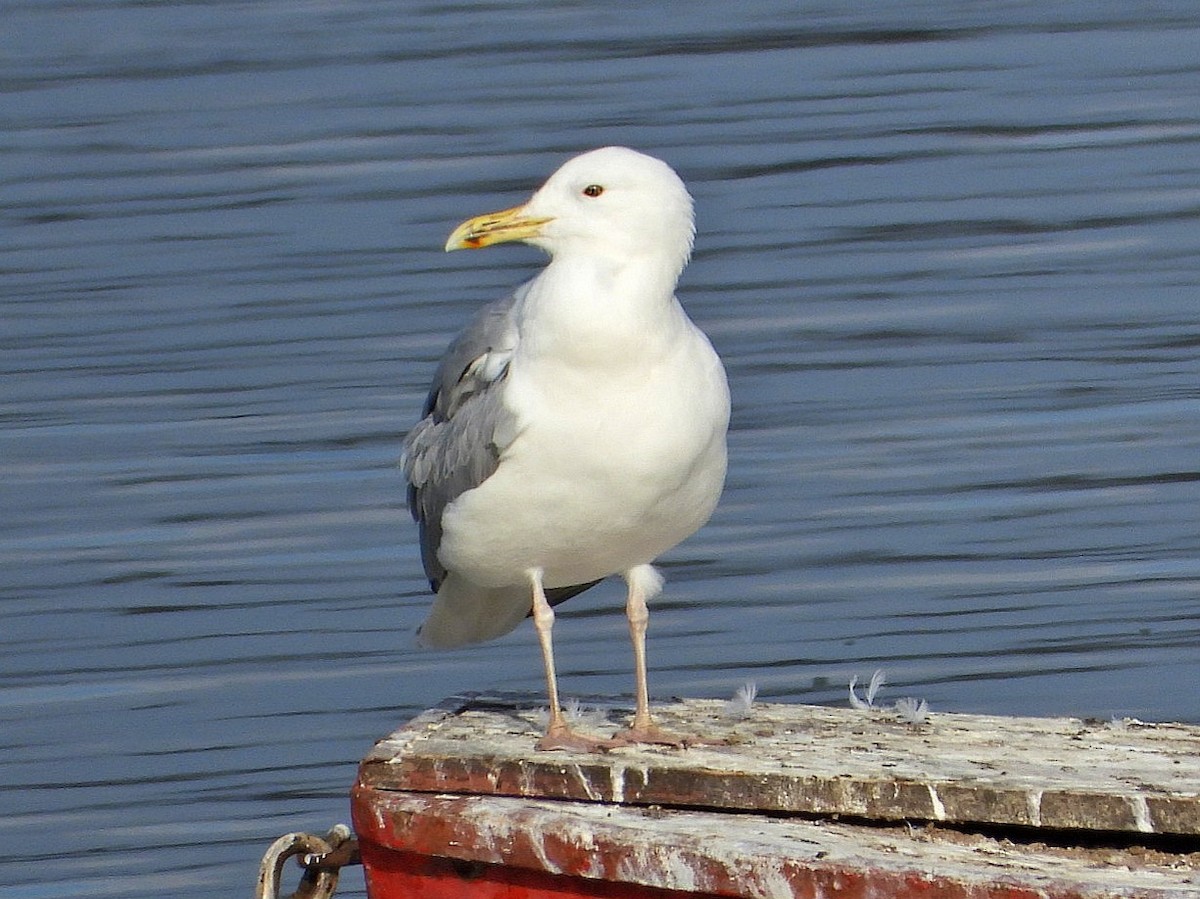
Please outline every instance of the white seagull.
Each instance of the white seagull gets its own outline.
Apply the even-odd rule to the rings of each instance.
[[[544,660],[551,719],[538,749],[601,749],[630,742],[683,743],[654,725],[649,706],[645,659],[647,605],[664,583],[651,563],[707,522],[723,488],[730,403],[724,368],[706,336],[691,322],[673,293],[690,254],[694,232],[692,201],[682,181],[667,164],[627,148],[608,146],[568,160],[524,205],[467,220],[449,235],[446,251],[520,240],[548,252],[551,261],[536,277],[480,311],[449,347],[436,371],[421,420],[404,439],[409,506],[419,526],[423,564],[437,598],[418,635],[422,646],[448,648],[500,637],[532,614]],[[636,676],[636,709],[630,727],[609,741],[573,732],[560,707],[552,645],[553,607],[614,573],[624,577]]]

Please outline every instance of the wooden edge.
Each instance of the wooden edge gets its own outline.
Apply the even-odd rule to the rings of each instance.
[[[435,706],[419,714],[376,743],[360,762],[360,766],[368,766],[380,763],[387,763],[410,752],[412,746],[438,728],[443,723],[470,708],[474,694],[462,694],[447,698]]]
[[[498,752],[485,737],[473,743],[460,737],[438,741],[435,733],[452,719],[468,712],[496,713],[501,719],[540,706],[540,697],[499,693],[456,696],[416,718],[376,745],[359,766],[359,783],[382,789],[586,801],[616,804],[825,816],[841,815],[884,822],[919,821],[985,827],[1012,827],[1193,837],[1200,834],[1200,796],[1125,789],[1117,791],[1080,790],[1065,784],[1011,782],[918,780],[893,774],[885,767],[852,776],[837,768],[826,771],[730,771],[718,753],[707,758],[704,747],[688,750],[688,760],[630,750],[604,754]],[[612,702],[609,708],[626,708],[626,703]]]
[[[976,836],[941,841],[912,829],[861,827],[840,823],[671,810],[618,808],[584,803],[545,802],[503,797],[444,796],[376,790],[359,784],[353,795],[353,819],[369,865],[396,852],[532,872],[549,879],[543,895],[585,895],[576,890],[554,888],[554,878],[575,878],[710,895],[771,899],[836,895],[850,899],[877,896],[948,899],[1079,899],[1200,897],[1200,876],[1193,857],[1164,857],[1133,867],[1134,859],[1077,852],[1041,850]],[[488,892],[472,892],[464,881],[459,896],[494,895]],[[487,868],[471,869],[471,879],[488,879]]]

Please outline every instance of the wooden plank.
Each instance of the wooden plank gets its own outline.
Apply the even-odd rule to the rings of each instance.
[[[842,899],[1084,899],[1200,897],[1198,858],[1132,849],[1071,850],[1026,845],[934,828],[872,827],[745,814],[618,807],[603,804],[389,791],[358,785],[353,799],[354,821],[367,871],[368,893],[374,899],[421,896],[427,899],[581,899],[599,897],[662,899],[689,894],[695,897],[735,896],[750,899],[811,899],[836,896]]]
[[[1011,718],[956,714],[930,714],[923,724],[907,724],[894,714],[798,705],[759,704],[744,718],[726,718],[720,701],[688,700],[658,706],[658,721],[668,729],[727,741],[725,745],[694,745],[682,750],[629,746],[605,754],[539,753],[532,746],[541,729],[534,698],[472,696],[424,714],[379,743],[360,767],[360,786],[379,791],[433,792],[732,811],[842,817],[881,822],[929,821],[975,828],[1003,827],[1200,836],[1200,728],[1181,724],[1093,721],[1070,718]],[[611,732],[625,719],[628,710],[606,707],[596,731]]]

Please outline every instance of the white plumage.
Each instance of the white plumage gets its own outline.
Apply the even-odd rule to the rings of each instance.
[[[625,577],[637,680],[638,710],[623,740],[671,740],[650,721],[643,649],[647,603],[662,585],[650,563],[706,523],[719,498],[725,474],[729,396],[723,367],[707,338],[689,319],[673,294],[677,279],[689,256],[694,231],[691,200],[680,178],[663,162],[628,149],[610,146],[568,160],[524,206],[470,219],[452,233],[447,250],[521,239],[551,254],[547,268],[511,296],[482,310],[450,347],[439,368],[421,421],[406,438],[405,470],[414,517],[421,523],[423,560],[437,597],[419,636],[424,645],[447,648],[505,634],[532,612],[544,655],[552,717],[542,748],[582,748],[613,744],[571,732],[559,709],[551,639],[554,605],[613,573]]]

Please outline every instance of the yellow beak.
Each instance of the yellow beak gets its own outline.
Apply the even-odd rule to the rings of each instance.
[[[459,249],[476,249],[499,243],[526,240],[540,235],[542,226],[553,219],[528,217],[524,213],[524,205],[496,212],[483,214],[463,222],[451,233],[445,246],[447,252]]]

